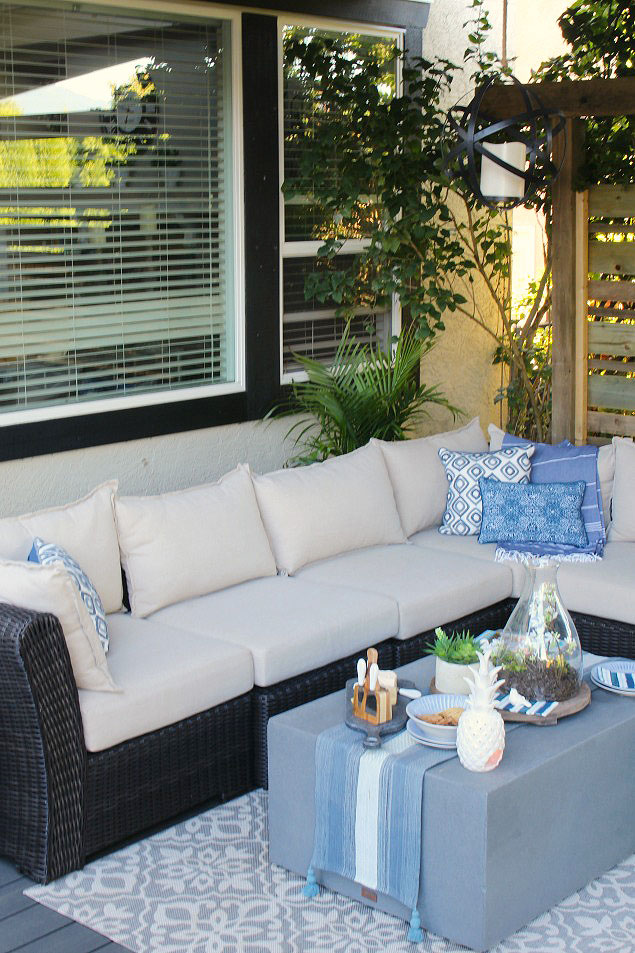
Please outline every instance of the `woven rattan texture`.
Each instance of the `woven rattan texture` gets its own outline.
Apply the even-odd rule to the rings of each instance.
[[[97,753],[89,753],[86,784],[85,853],[91,855],[213,798],[229,799],[253,788],[253,744],[252,697],[250,693],[169,726]]]
[[[24,873],[36,880],[46,882],[82,865],[84,857],[82,843],[85,752],[77,691],[63,634],[56,618],[2,604],[0,614],[0,854],[10,857]]]
[[[571,614],[575,623],[583,649],[596,655],[635,658],[635,626],[622,622],[572,612]]]
[[[326,666],[281,682],[266,688],[254,687],[255,786],[267,788],[268,784],[267,747],[267,724],[270,717],[326,695],[343,688],[347,680],[355,675],[357,659],[361,656],[359,652]],[[377,645],[380,668],[392,668],[394,664],[394,641],[388,640]]]

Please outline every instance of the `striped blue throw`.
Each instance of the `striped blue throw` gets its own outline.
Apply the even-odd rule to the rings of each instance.
[[[397,899],[409,909],[414,910],[419,896],[422,838],[422,804],[425,772],[431,767],[456,756],[456,751],[419,746],[406,731],[385,739],[380,749],[364,749],[362,735],[342,724],[321,733],[316,742],[315,840],[311,871],[330,871]]]
[[[590,445],[576,447],[567,440],[557,445],[534,444],[530,482],[536,484],[584,481],[586,485],[581,509],[589,544],[581,547],[557,543],[512,543],[500,540],[496,555],[497,560],[525,558],[529,556],[558,558],[567,561],[593,561],[602,558],[606,537],[603,516],[599,476],[597,466],[598,448]],[[531,445],[530,441],[504,434],[503,447]]]

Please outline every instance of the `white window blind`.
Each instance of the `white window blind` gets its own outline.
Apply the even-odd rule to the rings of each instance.
[[[229,23],[172,20],[77,10],[0,5],[0,412],[226,383],[236,380],[231,168],[231,121],[229,69]]]
[[[316,94],[320,91],[308,89],[291,51],[295,42],[315,36],[333,39],[352,56],[372,56],[375,48],[396,43],[396,36],[364,34],[288,24],[282,27],[283,69],[283,179],[287,186],[297,191],[284,197],[282,271],[282,366],[283,380],[301,368],[294,354],[304,355],[327,363],[332,360],[345,327],[345,320],[336,316],[336,304],[332,301],[320,302],[306,298],[304,290],[306,277],[310,272],[327,267],[345,268],[351,252],[363,248],[365,243],[365,215],[374,216],[378,210],[371,200],[361,216],[356,231],[339,235],[347,241],[332,265],[317,256],[318,248],[333,229],[332,217],[310,198],[311,183],[303,180],[302,157],[307,146],[305,131],[317,122]],[[392,316],[390,312],[376,312],[359,308],[351,322],[351,332],[359,342],[373,342],[388,347],[392,331]],[[387,70],[394,75],[392,63]]]

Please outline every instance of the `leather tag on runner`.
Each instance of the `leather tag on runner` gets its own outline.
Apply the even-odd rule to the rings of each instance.
[[[377,892],[366,887],[362,886],[361,891],[361,896],[370,901],[376,903],[378,898],[377,896]]]

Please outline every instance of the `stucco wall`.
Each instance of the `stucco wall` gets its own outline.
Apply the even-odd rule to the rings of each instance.
[[[99,483],[112,478],[119,479],[121,492],[127,494],[155,493],[214,480],[241,462],[248,462],[255,471],[264,472],[281,467],[291,454],[292,442],[283,440],[290,424],[288,420],[262,423],[258,422],[213,428],[8,462],[0,463],[0,516],[13,515],[44,506],[66,502],[81,496]]]
[[[491,422],[503,425],[506,406],[493,400],[502,382],[501,367],[491,365],[495,344],[491,336],[463,316],[447,313],[443,316],[447,331],[439,335],[437,345],[422,361],[422,380],[437,384],[451,403],[463,410],[466,420],[478,415],[484,428]],[[568,4],[565,0],[509,0],[507,41],[509,57],[516,75],[523,81],[529,80],[530,71],[544,60],[562,51],[564,43],[556,20]],[[462,63],[464,50],[469,44],[464,23],[471,14],[465,0],[438,0],[432,4],[428,23],[424,36],[424,55],[429,58],[445,57],[457,64]],[[519,241],[515,244],[513,272],[518,272],[517,294],[525,294],[528,279],[540,271],[540,231],[533,212],[521,209],[518,218]],[[502,45],[502,2],[487,4],[492,29],[489,46],[500,54]],[[452,415],[440,408],[431,408],[430,418],[418,428],[421,433],[429,433],[452,426]],[[454,82],[449,106],[466,96],[466,104],[472,91],[469,69]],[[496,327],[497,315],[486,307],[484,315],[492,328]]]

